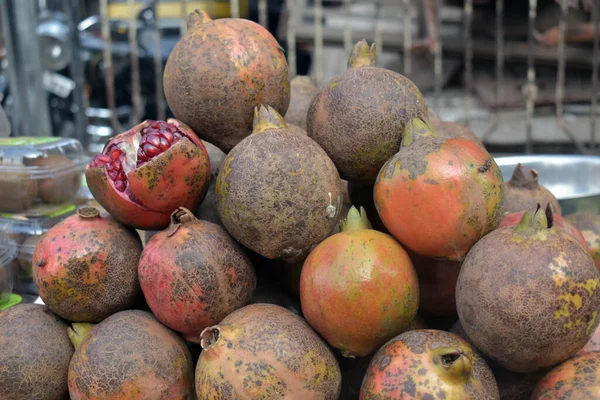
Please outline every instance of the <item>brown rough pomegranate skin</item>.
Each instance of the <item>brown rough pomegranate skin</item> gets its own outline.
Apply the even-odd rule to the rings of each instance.
[[[547,374],[538,384],[530,400],[591,400],[600,398],[600,353],[595,352],[581,355],[577,355],[556,367]]]
[[[588,212],[580,212],[569,215],[566,219],[576,227],[581,233],[587,244],[591,255],[594,260],[597,267],[600,271],[600,216],[596,214]]]
[[[148,305],[159,321],[168,327],[183,334],[187,341],[199,343],[201,332],[208,326],[216,324],[232,312],[249,303],[256,285],[256,276],[250,259],[241,246],[220,226],[207,221],[197,220],[189,210],[181,208],[172,214],[172,223],[168,229],[154,235],[143,250],[139,264],[138,273],[141,287]]]
[[[253,304],[240,309],[226,317],[219,325],[208,328],[202,333],[202,352],[196,368],[196,392],[198,399],[260,399],[271,400],[287,398],[335,400],[339,397],[341,382],[339,365],[331,351],[318,335],[298,316],[282,307],[270,304]]]
[[[96,156],[86,168],[86,179],[91,192],[96,200],[119,222],[136,229],[151,230],[164,229],[169,225],[171,213],[181,206],[193,210],[199,205],[206,193],[209,185],[211,168],[208,154],[200,140],[188,126],[177,120],[170,119],[166,121],[144,121],[131,129],[111,139],[107,144],[102,154]]]
[[[406,332],[394,338],[380,348],[371,361],[361,388],[360,400],[417,399],[443,400],[486,399],[495,400],[499,399],[498,389],[492,372],[480,355],[464,340],[450,333],[436,330],[415,330]]]
[[[71,400],[143,399],[160,400],[193,400],[193,365],[191,355],[183,340],[173,332],[159,323],[151,313],[137,310],[129,310],[114,314],[93,328],[77,348],[69,366],[68,377],[69,392]]]
[[[291,93],[289,106],[284,118],[287,123],[295,125],[306,131],[307,129],[307,118],[308,110],[313,99],[320,92],[313,79],[307,76],[297,76],[290,81]]]
[[[68,395],[67,374],[70,360],[73,354],[73,348],[67,334],[68,325],[62,320],[53,314],[46,306],[34,304],[20,304],[0,312],[0,400],[23,400],[27,399],[46,400],[61,400]]]
[[[600,311],[600,275],[587,251],[569,234],[551,225],[552,212],[549,206],[545,212],[540,209],[528,211],[517,226],[497,229],[483,238],[471,249],[462,266],[456,289],[456,298],[459,318],[464,329],[477,348],[506,369],[516,372],[532,372],[555,365],[574,355],[587,343],[600,322],[597,315]]]
[[[188,17],[188,33],[176,44],[166,63],[163,82],[167,101],[175,116],[189,125],[201,138],[210,142],[227,153],[240,141],[252,132],[253,114],[254,108],[262,104],[271,106],[281,114],[285,115],[290,99],[290,87],[287,62],[283,50],[276,40],[266,29],[249,20],[226,18],[212,21],[206,12],[197,10]]]
[[[340,177],[334,165],[325,152],[309,137],[291,132],[282,118],[273,108],[261,106],[257,109],[253,134],[242,141],[227,155],[216,182],[217,209],[221,221],[234,238],[253,251],[269,259],[285,259],[291,262],[301,260],[316,245],[331,234],[339,219],[343,204]]]
[[[538,183],[538,172],[528,168],[519,163],[514,171],[511,179],[506,183],[504,193],[504,212],[520,212],[535,207],[538,203],[544,205],[549,202],[552,206],[553,212],[557,214],[561,213],[560,204],[554,195],[546,188]]]
[[[375,67],[375,45],[370,47],[364,39],[355,45],[348,62],[348,70],[332,79],[313,100],[308,111],[307,121],[308,135],[321,145],[333,161],[344,179],[367,184],[373,184],[382,166],[399,150],[406,124],[413,118],[426,118],[428,111],[426,103],[418,88],[408,79],[397,72]]]
[[[67,218],[53,227],[41,237],[34,251],[32,266],[34,280],[41,298],[53,312],[70,321],[83,322],[98,322],[115,313],[131,306],[140,290],[137,274],[137,268],[142,249],[141,242],[138,235],[109,218],[100,217],[98,209],[93,208],[82,208],[74,215]]]

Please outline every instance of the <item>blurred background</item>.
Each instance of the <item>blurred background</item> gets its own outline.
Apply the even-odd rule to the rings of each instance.
[[[402,73],[412,79],[426,96],[430,107],[441,119],[468,124],[491,151],[497,153],[572,153],[597,154],[596,104],[598,93],[598,0],[258,0],[144,1],[122,0],[0,0],[1,27],[0,100],[12,125],[13,136],[59,136],[77,138],[89,152],[100,152],[108,138],[145,119],[163,119],[170,115],[162,90],[162,70],[171,50],[185,30],[185,17],[195,9],[204,9],[214,18],[238,16],[256,21],[269,29],[285,48],[292,74],[311,75],[321,84],[344,70],[352,43],[364,38],[378,45],[378,65]]]

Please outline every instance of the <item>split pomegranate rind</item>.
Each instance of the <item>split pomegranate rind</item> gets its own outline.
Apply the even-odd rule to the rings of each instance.
[[[169,225],[171,213],[179,207],[194,209],[198,206],[206,194],[210,178],[210,163],[207,151],[193,131],[186,124],[174,119],[170,119],[165,122],[147,120],[110,140],[102,154],[96,156],[86,169],[86,179],[91,192],[96,200],[118,221],[134,229],[155,230],[164,229]]]

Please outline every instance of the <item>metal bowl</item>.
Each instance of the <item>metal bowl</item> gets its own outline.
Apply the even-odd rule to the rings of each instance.
[[[570,214],[579,211],[588,211],[600,214],[600,157],[575,155],[532,155],[530,156],[507,156],[495,157],[496,162],[500,168],[505,182],[511,178],[514,168],[520,163],[539,172],[539,182],[550,190],[559,201],[564,215]]]

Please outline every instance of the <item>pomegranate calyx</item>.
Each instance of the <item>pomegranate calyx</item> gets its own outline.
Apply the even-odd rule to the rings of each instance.
[[[526,167],[519,163],[516,167],[511,178],[507,183],[511,186],[519,188],[524,188],[533,190],[539,188],[538,175],[537,170],[530,169]]]
[[[202,10],[197,9],[190,13],[187,19],[187,29],[192,30],[199,27],[205,23],[212,20],[208,13]]]
[[[406,125],[403,132],[401,146],[406,147],[410,146],[414,142],[422,138],[438,138],[439,136],[435,129],[423,118],[418,117],[410,120]]]
[[[67,333],[68,337],[76,350],[79,345],[80,345],[94,327],[97,324],[89,323],[72,323],[67,329]]]
[[[255,107],[254,113],[253,128],[253,134],[264,132],[264,131],[274,129],[279,129],[286,128],[287,124],[284,120],[282,116],[273,108],[269,106],[260,105],[260,107]]]
[[[553,216],[552,209],[550,204],[542,211],[541,206],[538,202],[535,210],[531,209],[526,211],[523,215],[520,221],[514,228],[516,232],[525,232],[533,230],[536,231],[549,229],[553,227]]]
[[[434,367],[437,371],[438,375],[445,381],[449,383],[456,383],[468,380],[470,378],[472,371],[472,360],[464,351],[459,348],[453,347],[442,347],[433,350],[431,354]]]
[[[217,326],[213,326],[204,329],[200,335],[201,343],[201,347],[203,351],[209,350],[217,344],[219,340],[220,336],[220,328]]]
[[[79,217],[87,219],[95,218],[100,216],[100,212],[97,208],[93,207],[82,207],[77,210],[77,213]]]
[[[372,229],[371,224],[367,216],[365,209],[361,206],[359,211],[356,207],[352,206],[349,211],[346,218],[340,222],[340,232],[349,232],[366,229]]]
[[[167,235],[170,237],[175,234],[179,227],[184,224],[193,222],[197,221],[197,219],[192,212],[188,209],[184,207],[180,207],[171,214],[171,222],[167,232]]]
[[[364,38],[362,40],[356,43],[353,48],[347,64],[348,68],[358,68],[364,66],[376,66],[376,44],[374,43],[369,47],[368,43]]]

